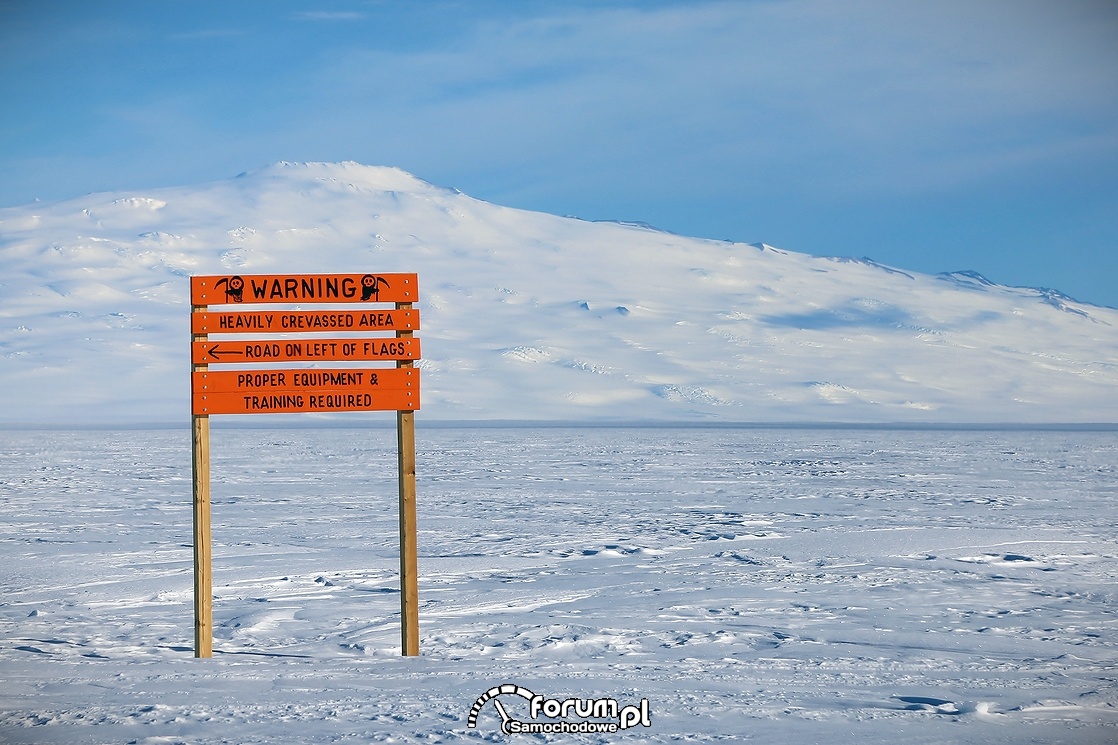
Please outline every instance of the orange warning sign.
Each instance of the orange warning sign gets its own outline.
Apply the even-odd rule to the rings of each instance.
[[[324,303],[410,303],[418,301],[418,281],[415,273],[358,274],[245,275],[191,276],[191,304],[197,306],[232,304],[281,303],[293,304]]]
[[[260,333],[277,334],[282,333],[412,331],[419,329],[419,310],[400,310],[368,310],[296,311],[196,312],[191,315],[192,334],[219,334],[232,333],[243,334]]]
[[[419,409],[419,371],[411,362],[420,358],[420,341],[412,335],[419,326],[419,311],[411,306],[419,298],[416,273],[349,274],[239,275],[191,277],[192,372],[192,412],[199,417],[218,414],[295,413],[354,411],[414,411]],[[277,368],[271,363],[396,361],[395,367]],[[208,306],[234,306],[240,304],[287,304],[278,310],[222,308],[211,312]],[[308,304],[346,304],[367,304],[361,308],[306,310],[299,307]],[[376,307],[376,303],[394,303],[394,308]],[[342,334],[324,339],[321,334]],[[220,368],[235,364],[237,369]]]
[[[251,341],[237,340],[216,340],[196,341],[191,343],[192,359],[193,364],[245,364],[296,361],[324,361],[416,360],[420,358],[420,342],[418,338],[382,338],[307,338]]]
[[[340,392],[373,392],[387,390],[418,390],[420,373],[419,368],[350,368],[258,369],[250,370],[196,371],[192,373],[193,393],[247,393],[302,392],[312,389],[331,389]]]
[[[308,389],[296,391],[266,391],[235,393],[194,393],[193,398],[193,414],[198,416],[218,414],[307,413],[325,413],[349,411],[414,411],[420,408],[419,388],[404,390],[343,390],[331,387]]]

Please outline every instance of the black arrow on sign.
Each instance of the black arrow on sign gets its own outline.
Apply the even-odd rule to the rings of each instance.
[[[243,351],[218,351],[218,343],[207,349],[205,354],[219,360],[221,355],[243,355]]]

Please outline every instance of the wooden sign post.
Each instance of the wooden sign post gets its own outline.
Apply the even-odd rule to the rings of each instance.
[[[419,298],[416,274],[364,274],[191,276],[192,444],[193,498],[195,657],[212,657],[212,553],[211,549],[209,416],[213,414],[324,413],[347,411],[397,411],[402,655],[419,654],[414,410],[420,409],[419,369],[413,366],[421,351],[413,330],[419,329],[419,315],[412,305]],[[211,313],[209,305],[234,306],[238,304],[360,304],[360,310],[239,310],[227,308]],[[395,361],[395,368],[373,367],[260,368],[254,365],[289,361],[344,362]],[[210,334],[237,334],[237,339],[211,340]],[[210,365],[235,365],[237,369],[210,370]],[[382,303],[394,303],[393,310],[377,306]],[[393,337],[371,335],[391,331]]]

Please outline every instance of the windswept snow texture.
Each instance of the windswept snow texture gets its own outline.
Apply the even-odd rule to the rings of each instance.
[[[1118,310],[1083,304],[1052,290],[1001,287],[971,271],[926,276],[859,259],[818,258],[773,248],[683,237],[635,224],[596,223],[500,207],[427,183],[393,168],[314,163],[280,164],[208,185],[92,195],[64,202],[0,209],[0,423],[177,422],[188,416],[188,279],[191,274],[418,271],[421,279],[423,415],[431,420],[987,422],[1118,422]]]
[[[5,517],[0,527],[0,741],[7,743],[231,743],[504,742],[495,703],[481,708],[475,730],[466,725],[474,701],[493,686],[516,685],[554,699],[615,697],[622,705],[648,699],[652,722],[609,737],[542,737],[547,742],[676,742],[996,744],[1118,743],[1118,491],[1118,434],[1111,432],[965,432],[742,429],[419,429],[420,658],[400,658],[394,433],[391,429],[241,430],[216,427],[213,434],[214,658],[192,659],[192,582],[189,435],[179,431],[0,432],[0,473]],[[526,701],[505,697],[510,716],[529,719]]]

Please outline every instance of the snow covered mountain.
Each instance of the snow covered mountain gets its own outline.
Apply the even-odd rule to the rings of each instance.
[[[1118,422],[1118,310],[1080,303],[1052,290],[1003,287],[969,271],[931,276],[892,268],[863,259],[819,258],[773,248],[683,237],[635,224],[596,223],[501,207],[432,185],[399,170],[355,164],[279,164],[202,186],[103,194],[0,210],[0,424],[187,422],[189,414],[189,274],[416,271],[421,279],[423,420],[527,419],[596,421],[663,420],[746,422]]]

